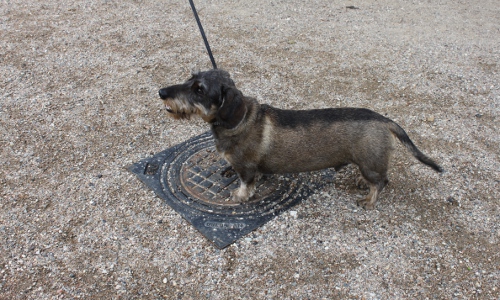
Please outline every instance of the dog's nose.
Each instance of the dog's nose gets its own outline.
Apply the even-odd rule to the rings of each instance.
[[[169,98],[169,93],[168,88],[164,88],[159,90],[159,94],[160,98],[164,100],[168,98]]]

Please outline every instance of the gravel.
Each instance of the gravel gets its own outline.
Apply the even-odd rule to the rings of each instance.
[[[195,2],[219,67],[229,70],[238,86],[245,94],[277,107],[294,109],[352,106],[371,108],[401,123],[421,150],[441,163],[447,172],[440,176],[419,163],[398,145],[388,183],[375,211],[365,211],[354,204],[364,192],[355,188],[355,168],[346,168],[306,200],[225,249],[216,248],[124,167],[208,130],[202,120],[178,121],[167,118],[157,95],[158,88],[184,81],[191,71],[211,68],[210,62],[187,1],[33,1],[9,0],[0,3],[0,164],[0,299],[291,299],[500,299],[500,191],[500,138],[499,129],[500,77],[500,8],[497,1],[333,1],[227,1],[201,0]]]

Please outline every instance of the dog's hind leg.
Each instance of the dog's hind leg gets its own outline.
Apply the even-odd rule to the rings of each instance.
[[[358,200],[357,203],[359,206],[363,207],[368,210],[374,209],[376,204],[378,195],[383,189],[388,182],[388,180],[386,172],[379,173],[364,169],[366,170],[361,170],[364,180],[368,183],[370,190],[368,194],[365,199]]]
[[[356,179],[356,186],[361,189],[365,189],[368,188],[369,184],[368,183],[362,175],[359,175]]]

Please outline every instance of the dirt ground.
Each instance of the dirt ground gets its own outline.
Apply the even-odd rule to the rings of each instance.
[[[187,1],[94,0],[44,1],[7,0],[0,2],[0,299],[500,299],[500,138],[499,125],[500,85],[500,7],[497,0],[473,1],[349,1],[289,0],[227,1],[195,0],[218,66],[229,71],[242,93],[277,107],[296,109],[351,106],[371,108],[399,123],[423,152],[438,161],[446,171],[441,176],[417,161],[398,145],[389,181],[374,212],[361,209],[354,204],[365,191],[355,188],[355,168],[347,168],[301,203],[222,251],[214,246],[124,167],[209,130],[201,120],[179,121],[168,119],[157,94],[159,88],[186,80],[191,72],[212,67]]]

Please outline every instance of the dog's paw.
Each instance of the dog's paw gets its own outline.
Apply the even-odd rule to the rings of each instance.
[[[231,194],[231,198],[233,202],[237,202],[239,203],[248,201],[253,196],[252,194],[246,186],[242,186],[232,192]]]
[[[357,205],[361,207],[362,207],[367,210],[371,210],[375,209],[375,204],[368,200],[370,199],[359,199],[361,200],[357,200]]]
[[[243,203],[248,201],[252,198],[248,196],[239,196],[237,192],[233,192],[232,194],[231,192],[231,201],[237,203]]]
[[[246,198],[238,196],[236,193],[232,193],[231,197],[231,201],[237,203],[243,203],[248,201],[249,199],[248,197]]]
[[[368,182],[366,181],[362,175],[361,174],[358,178],[357,176],[356,182],[356,186],[360,189],[368,189],[369,185],[368,187]]]

